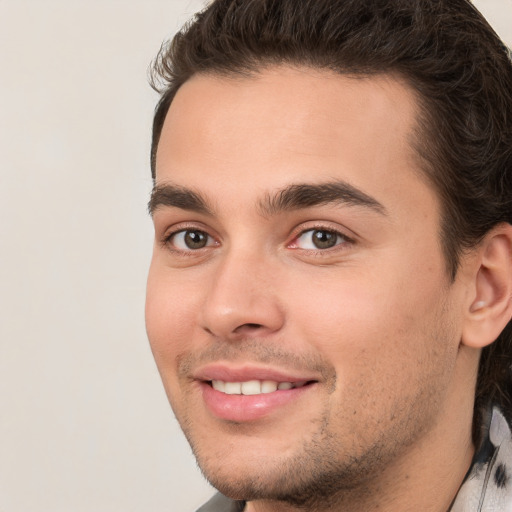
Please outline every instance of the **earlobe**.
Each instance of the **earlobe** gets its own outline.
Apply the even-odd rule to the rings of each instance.
[[[512,317],[512,225],[504,223],[498,226],[488,233],[477,250],[477,261],[473,282],[473,289],[462,332],[462,343],[467,346],[475,348],[482,348],[494,342]]]

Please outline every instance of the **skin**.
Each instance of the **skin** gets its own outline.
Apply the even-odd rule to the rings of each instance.
[[[267,69],[250,78],[195,76],[180,88],[165,120],[157,155],[156,186],[184,187],[205,199],[202,205],[159,198],[152,204],[155,229],[155,247],[148,280],[146,316],[149,339],[169,400],[205,475],[217,488],[233,498],[249,500],[246,511],[331,510],[447,511],[468,468],[473,452],[471,441],[472,409],[479,349],[461,344],[469,304],[474,298],[474,259],[464,259],[454,283],[448,275],[439,240],[440,210],[436,193],[423,178],[412,144],[417,109],[414,94],[401,80],[388,76],[355,79],[323,71],[283,67]],[[228,421],[214,415],[205,404],[196,372],[211,363],[234,367],[267,367],[287,373],[306,374],[316,381],[296,398],[252,421]],[[319,185],[336,181],[351,185],[380,206],[341,201],[290,208],[269,208],[268,197],[295,184]],[[324,249],[315,248],[310,236],[313,229],[336,233],[336,246]],[[194,250],[184,245],[183,230],[205,233],[207,246]]]

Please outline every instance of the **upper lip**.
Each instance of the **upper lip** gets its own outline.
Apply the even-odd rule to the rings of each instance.
[[[266,367],[262,367],[250,365],[238,366],[234,366],[218,363],[213,363],[198,368],[192,375],[195,380],[206,381],[218,380],[228,382],[244,382],[252,380],[265,380],[279,382],[300,382],[317,381],[318,377],[315,375]]]

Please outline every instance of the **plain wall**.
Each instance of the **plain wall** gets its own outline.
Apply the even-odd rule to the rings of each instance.
[[[163,42],[203,3],[198,0],[30,0],[0,0],[0,461],[0,512],[178,512],[195,510],[213,491],[203,480],[166,400],[146,338],[143,314],[146,275],[151,253],[152,226],[145,209],[151,186],[148,156],[152,113],[158,96],[147,86],[147,67]],[[479,0],[477,4],[507,42],[512,44],[512,0]]]

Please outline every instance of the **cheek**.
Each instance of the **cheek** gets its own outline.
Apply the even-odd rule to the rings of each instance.
[[[419,365],[424,358],[430,357],[429,353],[436,350],[433,339],[437,338],[439,318],[442,310],[440,291],[442,285],[440,280],[413,278],[414,272],[394,272],[388,267],[387,271],[363,273],[353,269],[343,274],[327,276],[311,281],[306,290],[302,291],[297,287],[289,291],[289,296],[293,298],[296,321],[304,337],[335,364],[342,368],[343,374],[364,371],[375,372],[378,367],[404,374],[403,365],[409,365],[405,372],[414,371],[412,367]]]
[[[440,282],[425,284],[420,294],[412,293],[406,279],[388,275],[377,283],[376,276],[368,280],[346,280],[338,286],[309,287],[302,298],[296,294],[297,320],[303,337],[335,367],[336,383],[330,398],[329,410],[333,412],[332,421],[347,432],[358,432],[361,439],[369,436],[365,442],[372,442],[371,433],[386,431],[386,425],[406,425],[411,415],[422,416],[422,409],[435,409],[435,397],[448,386],[457,352],[456,336],[450,321],[450,312],[445,310],[440,292]]]
[[[194,319],[196,311],[195,305],[195,297],[189,293],[184,293],[184,288],[172,275],[168,275],[164,272],[151,269],[148,277],[145,313],[147,334],[155,359],[160,371],[165,367],[175,367],[176,357],[190,347],[191,331],[194,325]]]
[[[193,294],[182,292],[188,289],[174,276],[169,274],[166,269],[152,267],[150,270],[147,287],[145,315],[146,319],[146,329],[152,352],[165,390],[171,406],[176,416],[180,419],[185,408],[184,395],[181,391],[181,385],[178,370],[180,357],[190,351],[194,340],[193,331],[195,327],[196,309],[194,305],[197,301]]]

